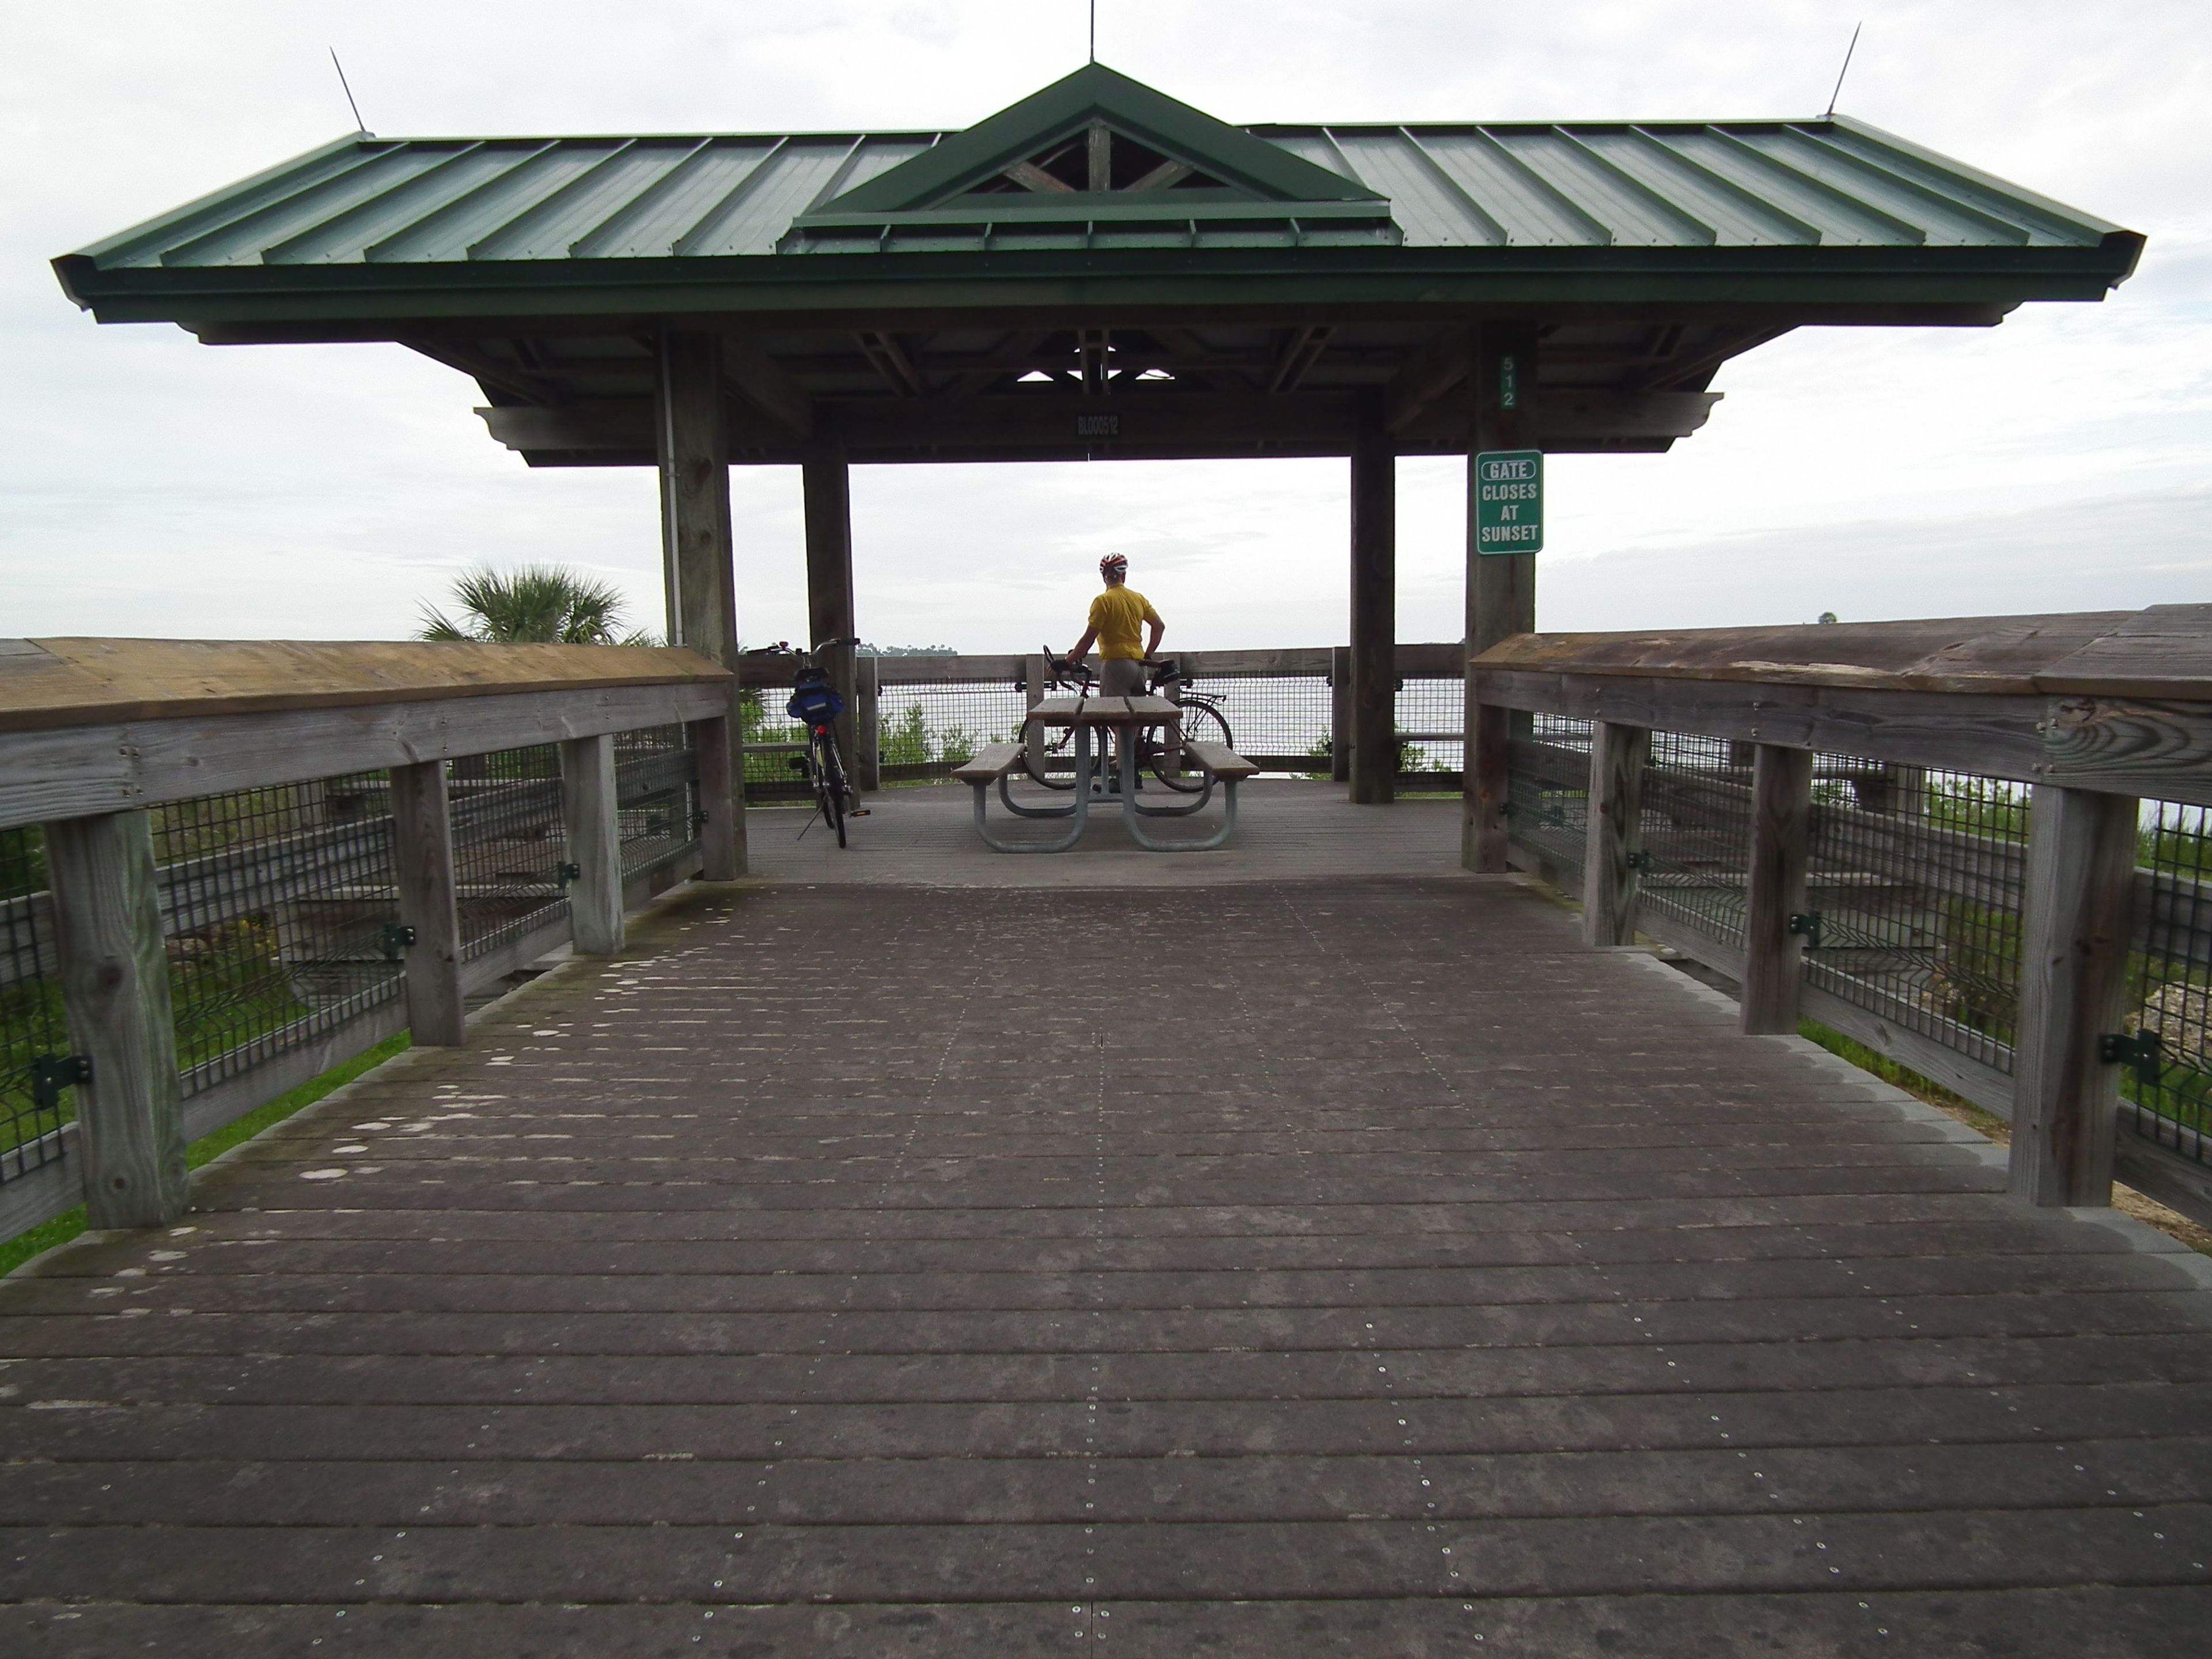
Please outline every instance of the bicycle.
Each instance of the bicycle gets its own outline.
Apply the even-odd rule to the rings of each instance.
[[[1233,750],[1230,728],[1217,695],[1197,691],[1183,676],[1175,658],[1146,661],[1147,694],[1175,702],[1183,710],[1178,743],[1166,744],[1154,736],[1162,727],[1146,727],[1140,739],[1139,763],[1167,788],[1180,793],[1198,793],[1206,787],[1203,775],[1185,771],[1181,765],[1182,741],[1214,741]],[[1030,779],[1048,788],[1068,791],[1075,787],[1074,775],[1054,775],[1050,759],[1063,757],[1072,740],[1073,728],[1064,728],[1045,745],[1042,763],[1032,748],[1024,747],[1024,767]],[[1085,696],[1096,695],[1097,675],[1084,663],[1056,656],[1048,646],[1042,653],[1051,688]]]
[[[791,758],[791,769],[804,774],[822,820],[834,831],[840,848],[848,846],[846,819],[869,816],[869,810],[860,806],[837,743],[835,722],[847,705],[829,682],[829,672],[813,659],[821,652],[839,647],[857,647],[857,638],[818,641],[811,653],[782,641],[747,653],[754,656],[789,655],[796,658],[793,690],[786,705],[786,714],[804,725],[806,735],[804,753]],[[812,824],[812,814],[800,831],[801,839]]]

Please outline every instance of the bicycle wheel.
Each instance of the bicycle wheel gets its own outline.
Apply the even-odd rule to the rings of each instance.
[[[1150,741],[1152,774],[1166,787],[1180,793],[1198,793],[1205,787],[1206,781],[1202,772],[1182,770],[1176,763],[1181,753],[1155,741]],[[1184,740],[1214,742],[1233,748],[1225,720],[1212,705],[1194,702],[1185,705],[1181,727]]]
[[[814,786],[817,805],[825,823],[834,830],[840,848],[847,846],[843,811],[844,793],[842,769],[837,766],[834,744],[823,732],[817,732],[811,736],[809,750],[810,770]]]
[[[840,848],[847,846],[847,822],[857,805],[835,736],[832,732],[825,734],[823,740],[828,781],[828,793],[836,811],[834,825]]]
[[[1046,761],[1042,768],[1032,763],[1032,750],[1024,744],[1023,753],[1024,771],[1033,781],[1049,789],[1063,791],[1073,790],[1076,779],[1073,771],[1056,775],[1050,769],[1050,760],[1054,757],[1068,757],[1073,728],[1063,728],[1061,737],[1046,745]]]

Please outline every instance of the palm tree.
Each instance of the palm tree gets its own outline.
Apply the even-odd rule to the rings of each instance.
[[[529,565],[505,573],[484,568],[456,580],[453,593],[461,619],[458,623],[434,607],[424,605],[420,638],[426,640],[649,646],[659,642],[648,630],[622,631],[624,601],[617,588],[572,568],[556,565]]]

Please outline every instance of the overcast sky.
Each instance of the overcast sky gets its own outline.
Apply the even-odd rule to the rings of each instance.
[[[1854,21],[1867,21],[1841,109],[2150,237],[2140,272],[2104,304],[2027,307],[1992,331],[1802,331],[1725,367],[1713,422],[1666,457],[1559,457],[1539,610],[1546,629],[1617,628],[2106,608],[2212,598],[2212,8],[2197,0],[1815,4],[1555,1],[1537,8],[1438,0],[1101,0],[1100,58],[1229,121],[1802,117],[1824,107]],[[658,531],[652,475],[634,469],[531,472],[483,434],[473,382],[392,345],[209,349],[168,326],[98,327],[63,298],[47,261],[350,128],[325,48],[338,48],[370,128],[384,136],[966,126],[1080,64],[1085,0],[679,0],[352,3],[0,3],[0,634],[393,638],[471,564],[564,560],[615,579],[659,623]],[[854,489],[860,629],[880,642],[1012,650],[1073,635],[1101,550],[1121,548],[1185,646],[1321,644],[1345,637],[1346,466],[1338,461],[860,468]],[[1463,558],[1463,463],[1401,462],[1401,638],[1456,638]],[[741,634],[757,642],[804,631],[796,471],[733,472]]]

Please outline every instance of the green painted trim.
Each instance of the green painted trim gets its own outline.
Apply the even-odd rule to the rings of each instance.
[[[1016,307],[1216,307],[1239,312],[1382,303],[1430,313],[1467,307],[1679,307],[1796,308],[1941,305],[2005,307],[2032,301],[2097,301],[2132,267],[2139,239],[2118,232],[2099,247],[1410,248],[1392,246],[1203,250],[1167,248],[797,258],[675,258],[466,264],[99,269],[81,254],[55,261],[65,286],[85,297],[101,322],[222,323],[471,317],[596,316],[924,310],[1001,313]]]
[[[1074,136],[1095,118],[1139,142],[1266,199],[1307,201],[1378,199],[1371,190],[1094,62],[822,205],[823,211],[879,214],[936,207],[1041,149]]]
[[[977,226],[1018,220],[1024,227],[1041,222],[1168,222],[1254,221],[1279,222],[1291,217],[1370,222],[1389,220],[1389,206],[1384,201],[1251,201],[1209,191],[1158,191],[1133,198],[1127,195],[1080,192],[964,198],[939,208],[890,213],[825,211],[801,215],[791,222],[793,229]]]

